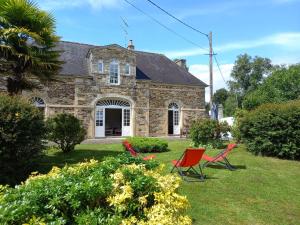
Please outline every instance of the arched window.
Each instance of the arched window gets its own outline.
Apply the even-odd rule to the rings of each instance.
[[[109,83],[112,84],[119,84],[119,65],[118,61],[114,60],[110,63],[109,81]]]
[[[178,110],[179,108],[179,106],[175,103],[170,103],[168,107],[169,110]]]
[[[106,107],[104,106],[109,106],[124,107],[130,107],[130,106],[129,102],[123,100],[111,99],[104,99],[106,100],[102,100],[98,101],[96,105],[99,106]]]
[[[39,97],[32,97],[30,100],[31,103],[40,110],[43,114],[45,113],[45,109],[46,105],[43,99]]]

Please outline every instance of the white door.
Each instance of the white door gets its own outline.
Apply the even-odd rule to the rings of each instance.
[[[180,133],[179,118],[179,111],[177,110],[173,110],[173,134],[175,135],[179,135]]]
[[[96,107],[95,118],[95,137],[105,137],[105,119],[104,121],[105,116],[105,112],[104,108],[102,108]]]
[[[131,136],[130,127],[131,129],[130,122],[131,124],[130,117],[130,109],[125,108],[123,109],[122,110],[122,136]]]

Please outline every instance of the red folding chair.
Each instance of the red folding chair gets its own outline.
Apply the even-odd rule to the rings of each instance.
[[[124,140],[123,145],[127,151],[132,155],[130,156],[136,157],[140,157],[140,154],[137,153],[132,146],[128,141],[125,141]],[[150,155],[146,156],[142,156],[142,159],[145,160],[150,160],[156,157],[154,156],[156,155]]]
[[[228,161],[227,156],[231,151],[233,149],[237,146],[235,143],[230,143],[232,144],[228,144],[227,148],[220,152],[220,153],[213,157],[208,156],[204,154],[202,158],[202,159],[206,161],[203,165],[203,168],[211,164],[218,164],[224,166],[230,170],[235,170],[235,168],[234,166],[230,164],[229,159]]]
[[[173,160],[172,163],[174,165],[171,171],[171,174],[175,168],[177,169],[180,175],[184,180],[189,181],[196,181],[185,178],[188,176],[186,175],[189,171],[193,171],[195,176],[201,179],[200,180],[200,181],[204,181],[204,176],[200,165],[200,161],[204,153],[205,149],[195,149],[189,148],[185,150],[185,151],[179,159],[180,160]],[[200,172],[200,173],[193,167],[196,166],[198,165]],[[183,171],[182,168],[187,168],[187,170]]]

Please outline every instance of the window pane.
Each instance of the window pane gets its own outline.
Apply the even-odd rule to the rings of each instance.
[[[103,62],[99,62],[98,65],[98,70],[101,74],[103,71]]]
[[[119,73],[119,68],[117,63],[114,62],[110,64],[110,83],[116,84],[118,83]]]
[[[103,126],[103,109],[99,109],[101,110],[97,110],[96,113],[96,126]]]
[[[127,64],[125,66],[125,73],[126,75],[130,75],[130,66],[131,65]]]
[[[174,125],[177,125],[175,126],[179,125],[179,112],[178,111],[174,111]]]
[[[123,119],[123,125],[126,126],[130,126],[130,109],[124,109],[123,114],[124,112]]]

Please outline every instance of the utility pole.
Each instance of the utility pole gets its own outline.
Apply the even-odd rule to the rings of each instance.
[[[209,67],[210,83],[210,109],[212,113],[212,107],[213,101],[212,96],[213,98],[213,57],[212,40],[212,32],[209,32],[209,37],[208,35],[209,41]]]

